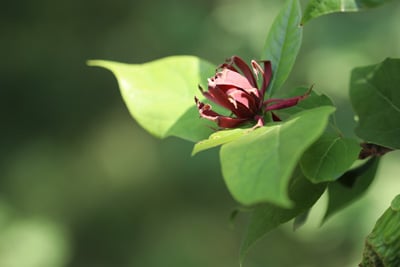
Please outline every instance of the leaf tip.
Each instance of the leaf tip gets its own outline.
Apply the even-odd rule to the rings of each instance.
[[[91,60],[87,60],[86,63],[88,66],[93,67],[99,67],[107,69],[112,71],[112,69],[115,65],[122,64],[120,63],[105,60],[93,59]]]
[[[86,65],[91,66],[101,66],[100,61],[102,60],[97,60],[91,59],[86,61]]]
[[[193,157],[199,152],[196,148],[196,146],[194,146],[191,153],[191,157]]]

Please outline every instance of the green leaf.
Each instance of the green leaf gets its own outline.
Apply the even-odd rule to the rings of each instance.
[[[126,64],[109,61],[99,60],[92,60],[88,62],[89,65],[103,67],[113,72],[117,79],[121,92],[123,98],[131,114],[140,125],[149,132],[157,137],[162,138],[169,136],[175,136],[192,141],[197,141],[205,138],[213,131],[205,125],[212,125],[212,123],[199,119],[199,115],[194,100],[194,95],[201,96],[198,89],[198,84],[204,82],[215,73],[215,66],[201,59],[191,56],[175,56],[161,59],[143,64]]]
[[[328,185],[329,201],[327,211],[324,217],[323,222],[324,222],[334,214],[346,207],[361,197],[368,189],[375,177],[379,162],[379,158],[371,158],[362,165],[358,167],[347,172],[343,175],[336,181]]]
[[[301,12],[301,8],[298,0],[287,0],[281,11],[275,19],[268,34],[264,47],[264,51],[262,55],[262,60],[271,60],[272,64],[273,74],[271,82],[268,89],[268,93],[271,97],[280,88],[287,78],[293,66],[301,45],[302,37],[302,27],[300,26]]]
[[[223,176],[229,190],[235,199],[242,204],[247,205],[251,205],[263,202],[270,202],[285,207],[291,207],[293,203],[288,197],[287,192],[287,186],[294,169],[303,153],[324,131],[330,115],[335,109],[329,106],[325,106],[298,113],[289,120],[283,123],[268,125],[258,128],[235,140],[222,146],[220,152],[220,156]]]
[[[358,125],[355,131],[358,136],[368,142],[391,148],[398,149],[400,148],[400,82],[400,59],[387,59],[379,64],[370,66],[357,68],[352,71],[351,80],[350,96],[353,107],[359,119]]]
[[[241,248],[240,257],[242,263],[245,256],[251,246],[258,240],[266,234],[280,225],[294,218],[299,215],[307,212],[319,198],[326,188],[326,184],[311,184],[303,175],[300,169],[298,167],[290,181],[289,188],[289,195],[295,204],[293,208],[287,209],[271,204],[263,204],[256,207],[250,219],[250,222],[243,242]]]
[[[201,142],[196,143],[193,149],[192,154],[193,155],[205,150],[230,142],[248,133],[252,129],[243,129],[237,128],[239,129],[224,130],[216,132],[210,135],[208,139],[200,141]]]
[[[366,240],[365,245],[362,262],[359,266],[362,267],[371,267],[382,266],[391,267],[400,266],[400,223],[399,225],[400,217],[400,195],[397,195],[393,200],[390,206],[378,220],[372,232],[368,236]]]
[[[346,172],[357,159],[361,148],[357,141],[353,139],[350,139],[328,133],[326,133],[316,141],[303,155],[300,162],[301,167],[304,174],[311,182],[316,183],[331,181],[338,179],[342,174]]]
[[[304,15],[302,19],[302,24],[304,24],[310,20],[316,18],[320,16],[337,12],[354,12],[361,11],[366,9],[376,7],[392,0],[311,0],[308,4],[305,10]]]

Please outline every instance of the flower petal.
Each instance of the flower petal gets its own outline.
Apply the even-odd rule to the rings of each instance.
[[[256,98],[252,95],[243,90],[234,88],[227,91],[226,93],[229,97],[230,101],[234,104],[235,108],[238,109],[238,103],[240,103],[245,110],[240,113],[242,114],[235,114],[239,117],[248,117],[253,115],[258,112],[258,102]],[[245,114],[241,113],[245,112]]]
[[[263,83],[261,87],[261,92],[263,97],[264,96],[267,88],[271,80],[272,76],[272,69],[271,62],[269,61],[263,61],[264,63]]]
[[[211,105],[207,104],[205,104],[197,99],[197,97],[195,97],[195,102],[199,111],[200,116],[207,119],[214,121],[216,121],[217,116],[221,116],[220,114],[212,110],[212,109]]]
[[[220,116],[219,118],[218,116],[217,122],[218,126],[222,128],[235,128],[248,121],[250,121],[247,119],[233,118],[225,116]]]
[[[260,96],[261,95],[263,99],[263,97],[271,79],[272,73],[271,61],[260,61],[264,63],[264,69],[259,65],[257,61],[253,60],[252,59],[251,63],[254,73],[256,73],[256,74],[258,78],[258,74],[261,73],[263,77],[263,81],[260,92]]]
[[[220,72],[218,72],[214,78],[209,80],[209,86],[213,87],[221,85],[228,85],[244,89],[249,89],[254,87],[246,77],[245,77],[239,73],[228,69],[224,69]]]
[[[248,121],[248,119],[242,118],[233,118],[226,116],[224,116],[212,110],[212,108],[210,105],[200,102],[195,96],[195,101],[199,111],[201,117],[213,121],[217,123],[219,127],[224,128],[234,128],[247,121]]]
[[[257,89],[257,83],[252,71],[251,71],[250,67],[246,64],[244,60],[237,56],[232,56],[230,59],[231,64],[235,64],[242,72],[243,74],[252,85],[252,87],[256,87]]]
[[[305,95],[295,97],[284,99],[269,99],[263,103],[266,106],[265,111],[277,110],[291,107],[297,105],[298,102],[308,97],[309,93],[308,91]],[[275,103],[269,106],[268,105],[268,104],[272,104],[270,103]]]
[[[209,88],[208,92],[204,91],[203,90],[200,86],[199,88],[200,90],[205,97],[211,101],[227,109],[232,111],[235,108],[233,104],[229,101],[228,97],[225,92],[227,90],[221,90],[221,88],[217,87],[209,87]]]

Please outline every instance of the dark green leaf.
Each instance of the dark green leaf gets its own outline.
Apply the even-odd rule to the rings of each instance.
[[[303,155],[300,162],[302,170],[305,175],[311,182],[316,183],[331,181],[338,179],[344,172],[346,172],[357,159],[361,148],[357,141],[353,139],[350,139],[328,133],[326,133],[316,141]]]
[[[175,56],[158,60],[143,64],[126,64],[108,61],[98,60],[89,61],[89,65],[103,67],[112,71],[118,81],[122,96],[131,114],[141,126],[152,134],[160,138],[164,138],[168,136],[175,136],[192,141],[197,141],[205,138],[213,131],[205,125],[212,125],[208,121],[200,119],[194,101],[194,95],[201,96],[198,89],[198,85],[205,81],[210,77],[214,75],[215,67],[209,63],[196,57],[188,56]]]
[[[298,0],[287,0],[283,8],[274,21],[267,37],[262,56],[262,60],[271,60],[272,64],[273,72],[272,80],[268,89],[268,93],[271,97],[280,88],[287,78],[293,66],[301,45],[302,37],[302,27],[300,26],[301,14],[301,8]]]
[[[336,181],[328,185],[329,201],[327,211],[324,217],[323,223],[335,213],[346,207],[361,197],[368,189],[375,177],[379,161],[379,158],[371,158],[366,162],[362,165],[354,169],[347,172],[343,175]]]
[[[366,9],[376,7],[392,0],[311,0],[306,7],[302,21],[302,25],[303,24],[312,19],[320,16],[337,12],[355,12],[360,11]]]
[[[293,116],[290,120],[278,124],[268,125],[258,128],[235,140],[222,146],[220,154],[223,175],[228,188],[235,199],[242,204],[247,205],[251,205],[263,202],[270,202],[285,207],[289,207],[293,204],[287,195],[287,186],[293,171],[303,153],[312,143],[316,141],[326,128],[329,116],[335,109],[329,106],[325,106],[317,108],[303,111]]]
[[[377,65],[357,68],[352,71],[351,81],[350,96],[353,107],[359,118],[359,122],[355,133],[361,138],[367,142],[372,143],[391,148],[400,149],[400,143],[400,74],[400,59],[388,59]]]
[[[300,169],[298,167],[292,176],[289,186],[289,195],[295,204],[292,209],[287,209],[271,204],[263,204],[256,207],[251,217],[247,232],[241,248],[241,263],[244,259],[244,256],[252,245],[258,240],[266,234],[280,225],[309,210],[322,194],[326,188],[326,184],[312,184],[304,177]]]

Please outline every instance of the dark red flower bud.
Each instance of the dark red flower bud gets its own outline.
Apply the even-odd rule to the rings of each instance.
[[[254,60],[251,61],[251,69],[239,56],[233,56],[225,63],[219,66],[215,76],[208,79],[208,91],[204,91],[200,86],[199,88],[203,95],[209,100],[231,111],[232,116],[225,116],[213,111],[210,105],[202,103],[195,96],[195,101],[201,117],[214,121],[222,128],[235,128],[246,122],[256,122],[255,127],[263,126],[264,122],[263,117],[265,112],[290,107],[295,105],[301,100],[308,96],[308,92],[306,95],[287,99],[271,99],[264,101],[265,92],[270,82],[272,75],[271,61],[262,61],[263,68]],[[257,83],[258,74],[262,75],[263,80],[260,89]],[[280,120],[274,113],[273,120]]]

